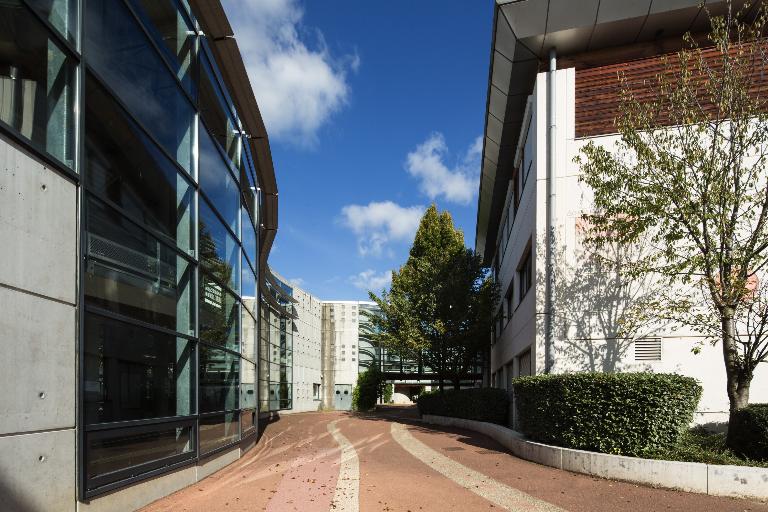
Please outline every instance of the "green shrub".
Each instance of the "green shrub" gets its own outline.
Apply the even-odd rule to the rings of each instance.
[[[357,383],[352,394],[352,409],[359,411],[367,411],[373,409],[376,405],[377,399],[383,394],[384,378],[382,373],[377,367],[373,366],[364,372],[358,375]]]
[[[751,404],[738,410],[731,415],[731,421],[729,427],[729,436],[728,445],[734,452],[748,458],[763,461],[768,460],[768,404]]]
[[[384,386],[382,402],[386,404],[392,402],[392,398],[394,390],[393,384],[387,384]]]
[[[503,424],[507,424],[509,401],[506,391],[495,388],[470,388],[470,389],[438,391],[424,392],[419,395],[417,403],[420,413],[434,415],[454,417]]]
[[[691,422],[702,392],[701,387],[695,379],[672,374],[630,373],[616,374],[594,373],[577,373],[516,378],[512,383],[521,431],[530,438],[544,443],[584,450],[623,455],[642,456],[676,444]]]

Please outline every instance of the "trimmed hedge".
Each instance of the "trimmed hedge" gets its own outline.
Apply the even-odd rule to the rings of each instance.
[[[416,404],[421,414],[425,414],[445,416],[503,424],[507,424],[509,405],[509,398],[507,392],[501,389],[493,388],[470,388],[458,390],[446,390],[442,393],[435,391],[421,393]]]
[[[553,445],[619,455],[642,456],[675,444],[691,423],[703,389],[695,379],[673,374],[631,373],[608,374],[602,373],[577,373],[516,378],[512,383],[519,420],[519,429],[531,439]]]
[[[742,456],[751,459],[762,461],[768,461],[768,404],[751,404],[743,408],[739,409],[732,414],[729,426],[729,436],[728,445],[733,451]]]

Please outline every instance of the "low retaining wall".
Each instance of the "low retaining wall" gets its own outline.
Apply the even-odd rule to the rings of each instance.
[[[659,487],[719,496],[746,497],[768,500],[768,468],[715,465],[708,464],[647,459],[598,453],[546,445],[528,440],[520,433],[500,425],[472,420],[429,415],[422,415],[423,421],[433,424],[463,428],[479,432],[495,440],[519,457],[530,461],[568,471]]]

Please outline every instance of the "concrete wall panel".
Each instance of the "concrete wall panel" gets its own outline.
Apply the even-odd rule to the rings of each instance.
[[[0,389],[5,390],[0,395],[0,434],[45,430],[61,428],[74,428],[76,405],[76,346],[75,307],[0,286],[0,350],[4,357],[3,370],[0,374]]]
[[[0,138],[0,238],[4,241],[0,246],[0,282],[72,304],[76,303],[77,233],[77,190],[74,184],[4,140]]]
[[[0,506],[0,510],[19,512],[36,512],[40,511],[53,512],[72,512],[75,507],[76,492],[75,431],[71,429],[58,431],[0,437]]]

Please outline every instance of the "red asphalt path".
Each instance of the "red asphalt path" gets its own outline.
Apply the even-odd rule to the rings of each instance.
[[[577,512],[649,511],[734,512],[768,511],[767,503],[656,489],[575,474],[543,466],[514,457],[492,440],[475,432],[405,422],[405,429],[398,442],[392,435],[393,422],[399,421],[391,415],[362,416],[340,413],[302,413],[287,415],[267,426],[257,445],[239,460],[204,480],[145,507],[144,512],[179,511],[263,511],[276,512],[355,511],[431,511],[436,512],[490,510],[565,510]],[[346,457],[354,452],[359,460],[359,496],[352,496],[347,490],[335,496],[342,460],[341,442],[346,444]],[[480,473],[485,483],[476,487],[466,482]],[[334,439],[328,429],[333,421],[342,440]],[[414,453],[433,453],[435,458],[421,461]],[[499,496],[513,496],[521,499],[498,504]],[[491,496],[495,489],[502,493]]]

